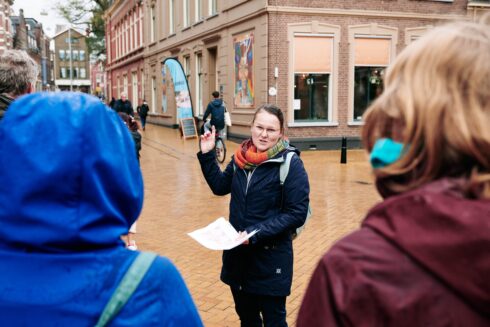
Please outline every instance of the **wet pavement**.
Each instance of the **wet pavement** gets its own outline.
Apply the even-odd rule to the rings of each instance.
[[[182,139],[178,130],[154,125],[147,125],[146,131],[142,132],[143,138],[141,156],[141,163],[145,184],[145,199],[143,211],[138,222],[137,244],[140,250],[153,251],[170,258],[177,266],[184,278],[195,302],[205,326],[240,326],[229,288],[219,280],[221,265],[221,251],[214,251],[204,248],[188,236],[188,232],[205,226],[220,216],[228,217],[229,196],[219,197],[212,194],[202,175],[196,155],[198,148],[198,139]],[[304,151],[301,156],[309,176],[311,192],[310,198],[313,214],[304,231],[294,242],[294,272],[292,292],[287,301],[287,318],[289,326],[294,326],[300,303],[312,272],[321,256],[335,241],[357,228],[368,209],[381,200],[375,190],[368,163],[363,150],[348,150],[348,164],[340,165],[340,151]],[[226,164],[238,144],[231,142],[226,142],[228,150]]]

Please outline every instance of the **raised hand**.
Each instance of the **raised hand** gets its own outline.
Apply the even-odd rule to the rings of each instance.
[[[215,139],[216,131],[214,126],[211,127],[211,132],[208,131],[204,133],[204,134],[200,136],[200,143],[201,151],[202,153],[206,153],[214,149],[215,145]]]

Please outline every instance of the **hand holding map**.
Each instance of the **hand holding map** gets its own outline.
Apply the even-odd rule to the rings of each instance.
[[[241,244],[259,231],[255,230],[247,235],[240,235],[228,221],[225,218],[221,217],[207,226],[189,233],[188,235],[207,248],[214,250],[229,250]]]

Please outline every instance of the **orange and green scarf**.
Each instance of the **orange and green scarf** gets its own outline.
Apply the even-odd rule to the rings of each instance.
[[[255,169],[258,165],[267,160],[274,157],[283,151],[289,146],[289,142],[287,140],[281,139],[271,148],[265,152],[257,152],[256,146],[252,144],[252,139],[248,139],[243,142],[242,143],[235,152],[234,161],[236,165],[242,169],[249,170]]]

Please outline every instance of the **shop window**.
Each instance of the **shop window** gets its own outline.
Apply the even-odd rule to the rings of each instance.
[[[355,38],[354,53],[354,96],[353,121],[362,121],[362,116],[371,103],[382,93],[384,87],[383,78],[386,67],[389,63],[390,57],[391,39],[383,38]]]
[[[203,82],[202,61],[202,55],[203,54],[200,53],[196,54],[196,94],[198,110],[198,115],[201,116],[204,114],[203,107]]]
[[[331,94],[330,90],[332,66],[332,55],[333,37],[299,35],[295,35],[294,40],[294,99],[293,105],[295,122],[326,122],[330,121],[329,112]]]

